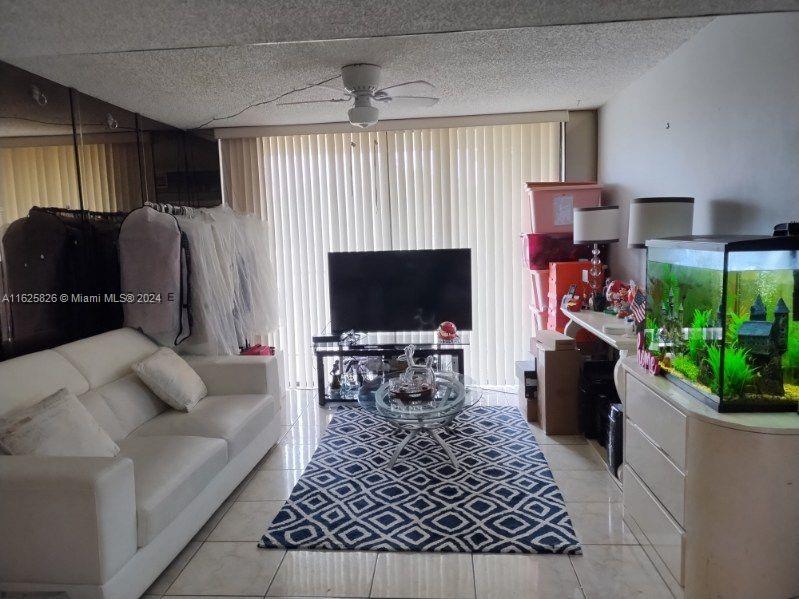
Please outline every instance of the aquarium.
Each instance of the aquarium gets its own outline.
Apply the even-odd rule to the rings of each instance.
[[[722,412],[757,411],[796,411],[799,402],[799,237],[693,237],[652,240],[647,242],[647,310],[645,342],[650,352],[656,355],[666,376],[696,397]]]

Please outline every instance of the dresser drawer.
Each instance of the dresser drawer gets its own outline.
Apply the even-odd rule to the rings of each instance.
[[[654,446],[651,442],[635,424],[627,419],[625,431],[625,461],[631,465],[649,489],[680,525],[684,526],[684,506],[685,476],[664,453]]]
[[[661,558],[678,583],[683,586],[684,531],[668,514],[653,495],[649,491],[633,469],[625,463],[624,490],[624,509],[625,517],[632,517],[638,525],[653,548]]]
[[[685,454],[687,421],[686,416],[647,387],[632,375],[626,374],[626,394],[625,408],[626,416],[644,432],[681,470],[685,471]]]

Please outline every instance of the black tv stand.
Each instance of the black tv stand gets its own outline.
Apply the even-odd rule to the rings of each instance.
[[[443,356],[450,356],[452,360],[452,369],[464,375],[464,348],[469,345],[468,332],[462,333],[460,338],[454,342],[441,342],[435,332],[404,332],[400,333],[365,333],[356,343],[344,343],[339,341],[337,337],[325,336],[313,337],[313,347],[316,360],[318,397],[319,405],[324,406],[328,401],[343,402],[357,402],[357,396],[331,400],[326,386],[330,368],[325,367],[325,359],[338,358],[340,365],[347,357],[379,357],[387,361],[403,354],[405,347],[412,342],[416,347],[415,356],[421,359],[432,355],[439,359]]]

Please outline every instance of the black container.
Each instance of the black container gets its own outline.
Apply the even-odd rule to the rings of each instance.
[[[620,403],[615,403],[610,406],[608,418],[607,437],[607,449],[608,467],[611,473],[618,478],[619,476],[619,469],[623,462],[623,440],[624,414],[623,405]]]
[[[596,439],[604,446],[606,442],[606,432],[607,412],[611,403],[618,402],[613,376],[614,362],[606,360],[585,361],[581,371],[579,387],[579,419],[580,427],[586,437],[590,439]]]

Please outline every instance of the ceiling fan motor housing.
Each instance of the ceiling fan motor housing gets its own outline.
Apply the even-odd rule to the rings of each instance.
[[[372,94],[379,89],[380,79],[381,67],[377,65],[365,63],[357,63],[342,67],[342,82],[344,87],[348,92],[356,94],[360,92]]]

